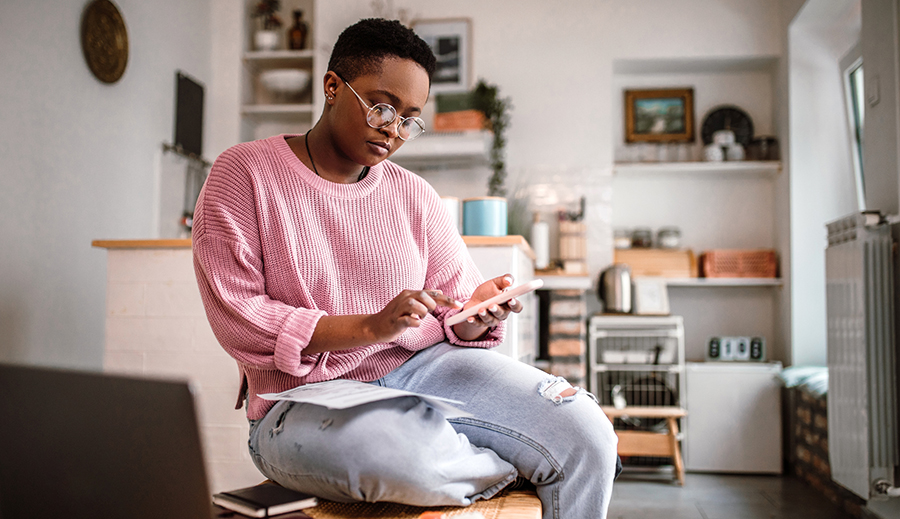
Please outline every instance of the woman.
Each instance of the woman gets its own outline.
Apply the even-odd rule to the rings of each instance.
[[[237,360],[243,381],[238,406],[245,403],[251,426],[249,448],[260,472],[282,485],[337,501],[390,501],[418,505],[463,505],[491,496],[520,476],[536,484],[546,518],[604,518],[616,466],[615,436],[610,423],[589,394],[541,371],[488,350],[503,340],[503,320],[522,306],[514,299],[451,327],[444,322],[449,316],[498,294],[514,282],[509,275],[483,281],[435,191],[420,178],[385,159],[425,128],[420,116],[428,95],[436,61],[428,46],[409,29],[394,21],[369,19],[347,28],[337,40],[322,85],[326,100],[322,116],[305,135],[281,135],[232,147],[217,159],[198,201],[193,230],[195,269],[209,321],[223,348]],[[256,396],[332,379],[350,379],[458,400],[472,416],[448,419],[416,397],[405,397],[342,410],[282,401],[275,403]]]

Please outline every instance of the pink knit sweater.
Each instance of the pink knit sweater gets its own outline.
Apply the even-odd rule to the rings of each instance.
[[[303,353],[322,315],[375,314],[404,289],[437,289],[463,302],[483,280],[434,189],[421,178],[388,161],[375,165],[361,182],[343,185],[323,180],[301,163],[281,136],[241,144],[226,150],[215,162],[197,203],[193,231],[193,252],[195,271],[209,322],[220,344],[237,361],[242,379],[238,407],[243,403],[244,390],[249,394],[248,418],[262,418],[274,404],[256,395],[283,391],[303,384],[341,378],[369,381],[382,377],[422,349],[445,340],[464,346],[493,347],[502,340],[504,326],[498,326],[483,342],[462,342],[443,319],[459,311],[440,307],[424,318],[419,328],[410,328],[392,342],[373,344],[352,349],[308,355]]]

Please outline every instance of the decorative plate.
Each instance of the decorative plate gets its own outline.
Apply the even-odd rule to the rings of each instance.
[[[93,74],[101,81],[108,83],[113,83],[120,79],[124,72],[127,64],[129,47],[127,31],[123,17],[117,7],[109,0],[94,0],[86,8],[83,14],[81,26],[81,46],[86,61]]]
[[[745,149],[749,145],[754,133],[753,124],[748,114],[741,109],[735,106],[721,106],[714,109],[707,114],[702,122],[701,133],[702,140],[705,145],[713,143],[713,133],[719,130],[729,129],[734,132],[736,141],[744,146]]]

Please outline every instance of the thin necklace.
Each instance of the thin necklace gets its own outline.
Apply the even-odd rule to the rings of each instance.
[[[304,140],[307,153],[312,165],[314,172],[317,176],[322,177],[318,172],[312,156],[310,150],[308,143],[308,136],[309,130],[304,135]],[[361,181],[368,173],[370,169],[368,166],[365,166],[358,177],[357,182]]]

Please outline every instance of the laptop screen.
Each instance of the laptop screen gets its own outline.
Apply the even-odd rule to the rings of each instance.
[[[0,364],[0,482],[0,519],[76,518],[181,519],[210,518],[212,514],[193,397],[186,382],[143,379],[96,373]]]

